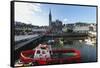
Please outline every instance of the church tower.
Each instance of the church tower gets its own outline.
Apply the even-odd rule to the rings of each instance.
[[[49,27],[51,27],[52,19],[51,9],[49,12]]]

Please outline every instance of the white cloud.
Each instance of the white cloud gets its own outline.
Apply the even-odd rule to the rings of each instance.
[[[64,24],[68,23],[68,19],[66,18],[64,18],[63,21]]]
[[[28,6],[32,8],[29,10],[32,10],[34,12],[42,12],[41,8],[39,7],[42,5],[38,4],[28,4],[31,6]]]
[[[65,24],[68,23],[74,23],[80,21],[76,18],[74,17],[70,19],[68,18],[63,19],[63,21]]]
[[[69,20],[66,18],[62,21],[67,22]]]
[[[32,13],[33,15],[33,13],[42,12],[41,8],[39,7],[42,5],[35,3],[24,3],[16,2],[15,5],[15,21],[20,21],[26,23],[32,23],[33,22],[32,18],[33,19]]]

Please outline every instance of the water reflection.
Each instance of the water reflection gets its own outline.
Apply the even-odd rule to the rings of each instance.
[[[87,44],[87,42],[86,41],[78,40],[66,40],[66,42],[64,42],[63,46],[57,45],[56,43],[52,44],[52,48],[55,49],[61,48],[59,49],[63,48],[61,49],[66,48],[70,49],[68,48],[74,48],[78,50],[80,50],[81,55],[81,59],[82,61],[80,62],[91,62],[96,61],[96,56],[97,58],[96,53],[96,44]],[[60,55],[59,57],[61,57]],[[64,58],[64,55],[63,56]]]

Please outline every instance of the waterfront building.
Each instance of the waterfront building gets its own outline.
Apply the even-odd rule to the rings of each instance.
[[[46,26],[42,27],[34,28],[32,30],[33,34],[43,34],[48,33],[46,32],[50,29]]]
[[[73,32],[82,33],[88,33],[89,29],[89,24],[85,23],[75,23],[73,30]]]
[[[15,22],[15,35],[28,35],[32,34],[32,29],[36,27],[37,27],[39,26],[34,26],[31,24],[27,24],[20,22]]]

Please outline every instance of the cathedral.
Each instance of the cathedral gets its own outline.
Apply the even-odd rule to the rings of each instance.
[[[49,14],[49,28],[51,29],[52,33],[61,33],[62,31],[62,21],[58,20],[58,19],[54,21],[52,21],[52,14],[50,9]]]

